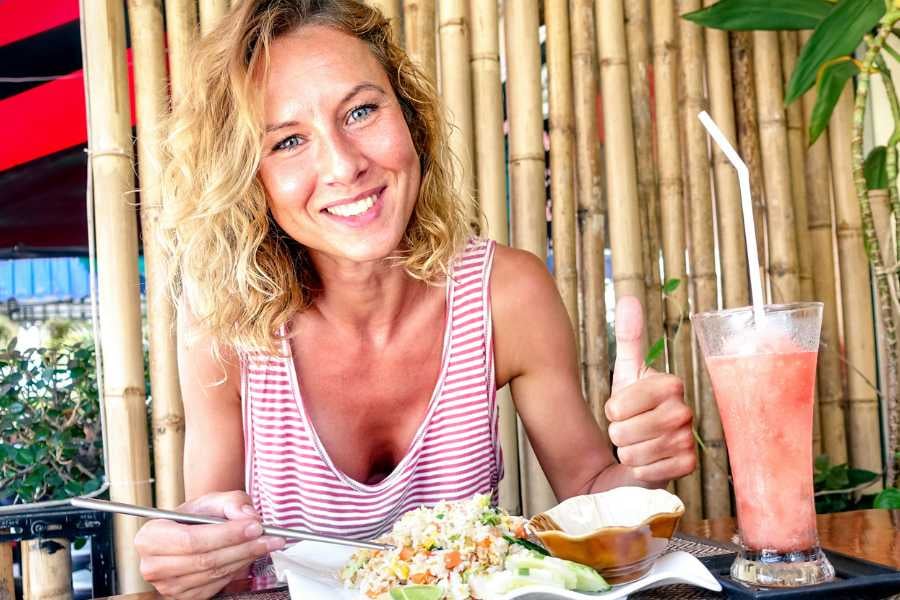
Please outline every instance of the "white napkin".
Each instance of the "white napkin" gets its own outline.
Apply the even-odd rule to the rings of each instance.
[[[286,550],[272,553],[273,562],[279,581],[287,580],[292,600],[359,600],[366,597],[357,591],[345,588],[339,580],[339,571],[354,552],[353,548],[325,543],[306,541],[292,546]],[[638,590],[679,583],[684,583],[720,592],[722,586],[698,559],[686,552],[676,551],[665,555],[658,559],[648,574],[636,581],[616,586],[608,592],[598,593],[583,593],[546,586],[531,586],[518,589],[495,600],[507,600],[533,598],[582,600],[586,599],[619,600]]]

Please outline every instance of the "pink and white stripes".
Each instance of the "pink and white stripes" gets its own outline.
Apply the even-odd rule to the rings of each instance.
[[[455,262],[447,286],[448,317],[441,371],[426,414],[404,458],[387,478],[371,486],[352,480],[333,465],[305,413],[289,346],[285,343],[286,357],[247,354],[242,356],[242,396],[244,420],[246,488],[266,523],[358,538],[372,538],[388,530],[401,514],[424,503],[430,505],[439,501],[465,499],[476,493],[492,493],[495,497],[502,474],[502,460],[499,439],[491,335],[489,276],[494,247],[492,241],[473,239]]]

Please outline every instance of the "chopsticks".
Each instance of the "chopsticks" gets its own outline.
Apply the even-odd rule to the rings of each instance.
[[[199,515],[182,513],[90,498],[79,497],[70,499],[71,505],[76,507],[142,517],[167,519],[186,524],[218,524],[227,522],[227,519]],[[287,528],[277,527],[263,524],[263,533],[290,539],[315,541],[376,550],[389,550],[395,548],[392,545],[317,534],[309,532]]]

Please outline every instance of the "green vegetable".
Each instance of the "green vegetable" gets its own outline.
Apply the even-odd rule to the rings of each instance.
[[[539,571],[545,571],[552,574],[553,578],[559,580],[566,589],[575,589],[577,581],[577,575],[564,563],[568,562],[550,557],[546,557],[529,552],[529,553],[516,554],[508,557],[505,563],[506,570],[516,572],[520,575],[528,575],[528,573],[522,573],[523,570],[535,573]]]
[[[395,587],[390,590],[390,595],[393,600],[442,600],[444,597],[444,592],[440,587],[432,585],[410,585]]]
[[[549,557],[549,552],[544,548],[528,540],[517,538],[507,535],[503,535],[503,537],[508,543],[521,545],[530,550]]]
[[[481,519],[481,523],[485,525],[494,526],[501,524],[501,518],[499,514],[494,509],[490,509],[485,511],[482,515]]]

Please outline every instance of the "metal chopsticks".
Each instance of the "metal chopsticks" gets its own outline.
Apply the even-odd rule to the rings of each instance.
[[[82,508],[149,518],[156,518],[167,519],[186,524],[217,524],[227,522],[227,519],[199,515],[182,513],[90,498],[79,497],[70,499],[71,505]],[[389,550],[395,547],[391,545],[368,541],[363,541],[324,535],[298,530],[267,525],[263,524],[263,532],[268,535],[283,537],[289,539],[316,541],[377,550]]]

